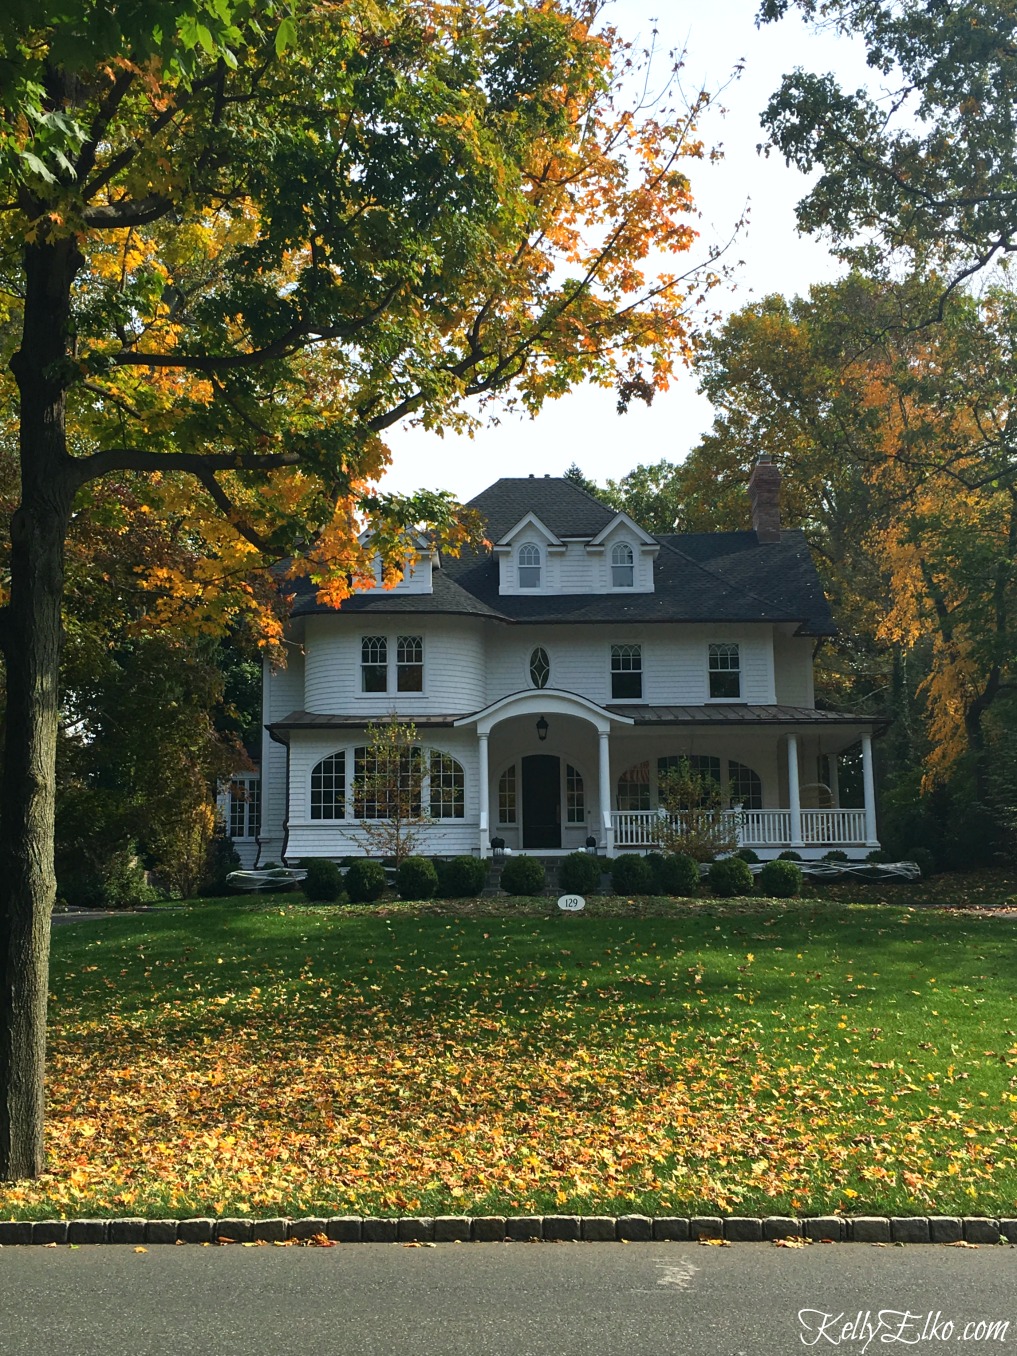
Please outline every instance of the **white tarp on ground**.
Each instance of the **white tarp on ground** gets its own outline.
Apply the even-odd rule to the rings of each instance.
[[[242,870],[231,872],[227,877],[227,884],[232,888],[244,891],[254,891],[272,889],[284,889],[297,886],[305,879],[307,872],[301,869],[275,868],[266,871]]]

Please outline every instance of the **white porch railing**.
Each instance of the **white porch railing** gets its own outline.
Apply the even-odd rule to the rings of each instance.
[[[806,809],[801,811],[801,843],[812,846],[830,846],[861,845],[865,843],[865,811],[861,809]],[[789,847],[792,843],[791,811],[784,809],[725,811],[724,818],[732,822],[737,831],[739,845],[751,847]],[[643,811],[613,811],[612,816],[615,847],[649,848],[659,845],[662,814],[659,810]]]

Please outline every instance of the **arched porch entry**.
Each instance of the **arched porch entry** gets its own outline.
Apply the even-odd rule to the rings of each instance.
[[[560,690],[542,689],[510,695],[455,723],[460,727],[475,726],[478,744],[480,806],[479,845],[482,855],[489,854],[491,838],[502,837],[511,848],[532,851],[571,851],[582,846],[591,835],[608,854],[614,850],[611,805],[610,735],[613,726],[632,725],[631,719],[610,712],[587,699]]]

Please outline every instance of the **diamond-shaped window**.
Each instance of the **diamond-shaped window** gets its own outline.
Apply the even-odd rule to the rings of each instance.
[[[550,666],[548,656],[543,647],[538,647],[531,653],[529,670],[532,683],[535,688],[541,689],[547,686],[550,674]]]

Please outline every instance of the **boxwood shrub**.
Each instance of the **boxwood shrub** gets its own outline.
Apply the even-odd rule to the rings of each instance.
[[[794,861],[777,859],[766,863],[759,874],[758,880],[762,894],[776,898],[792,898],[801,894],[804,876],[801,867]]]
[[[332,903],[337,901],[343,893],[343,879],[338,867],[334,862],[328,859],[306,859],[301,862],[301,868],[306,871],[306,875],[300,886],[307,899],[311,901]]]
[[[642,856],[632,854],[615,857],[610,864],[612,888],[616,895],[648,894],[653,888],[652,869]]]
[[[753,876],[748,864],[739,857],[729,857],[717,860],[710,865],[707,879],[711,892],[719,896],[728,897],[752,893],[754,884]]]
[[[688,855],[681,853],[673,853],[662,856],[652,864],[653,886],[655,892],[663,895],[685,897],[697,895],[699,891],[701,878],[698,863]]]
[[[541,894],[545,887],[545,872],[543,864],[535,858],[523,855],[506,858],[501,873],[501,886],[509,894],[515,896],[529,896]]]
[[[777,860],[783,860],[797,862],[801,862],[803,859],[800,853],[793,849],[787,849],[779,853]]]
[[[448,899],[476,897],[481,893],[487,881],[488,873],[488,862],[479,856],[461,855],[446,861],[435,862],[437,874],[437,896]]]
[[[734,855],[749,864],[758,863],[760,859],[756,851],[749,847],[744,847],[737,850]]]
[[[379,861],[363,858],[354,859],[347,871],[345,878],[345,887],[350,900],[357,903],[364,903],[376,901],[383,895],[387,887],[387,876],[384,868]]]
[[[425,900],[433,897],[438,887],[438,875],[433,863],[427,859],[419,856],[411,856],[404,859],[397,868],[396,877],[397,892],[402,900]]]
[[[596,856],[582,852],[573,852],[560,861],[558,876],[558,884],[562,893],[573,893],[584,895],[598,889],[602,868],[600,860]]]

